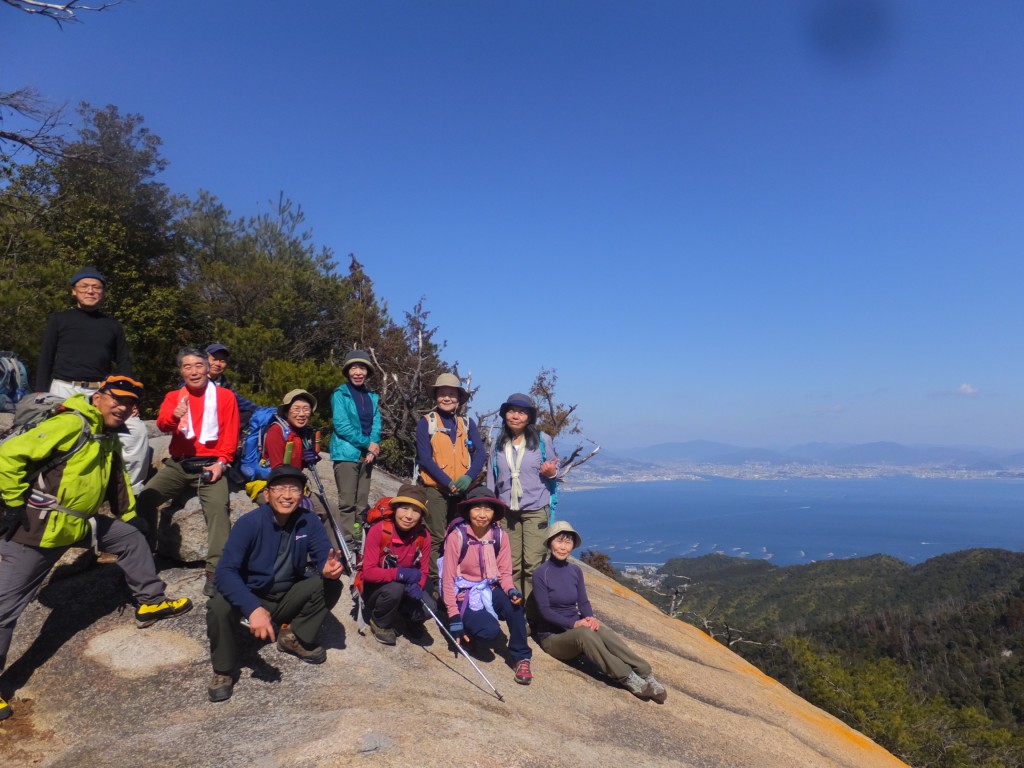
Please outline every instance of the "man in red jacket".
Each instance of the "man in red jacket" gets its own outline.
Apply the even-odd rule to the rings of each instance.
[[[230,390],[214,385],[209,378],[209,361],[203,351],[187,347],[178,352],[177,360],[184,387],[167,393],[158,413],[157,426],[161,431],[172,434],[168,459],[139,495],[136,509],[149,525],[151,546],[156,544],[158,506],[187,489],[196,487],[208,529],[205,595],[214,595],[213,575],[230,530],[228,482],[224,472],[234,458],[238,442],[239,416],[236,398]]]

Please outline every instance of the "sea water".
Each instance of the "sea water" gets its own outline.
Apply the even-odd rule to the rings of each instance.
[[[736,557],[765,559],[782,566],[826,559],[858,557],[882,552],[913,564],[945,552],[980,547],[995,547],[1018,551],[1024,550],[1024,479],[989,479],[969,480],[897,477],[855,479],[710,480],[642,482],[563,492],[559,495],[556,517],[569,520],[583,536],[583,548],[607,553],[616,565],[662,563],[668,559],[719,553]]]

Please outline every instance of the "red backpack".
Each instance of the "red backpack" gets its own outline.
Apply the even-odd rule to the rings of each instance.
[[[393,497],[382,497],[361,516],[365,518],[362,525],[364,547],[365,553],[365,542],[369,529],[378,524],[382,525],[381,532],[381,562],[377,565],[385,567],[396,567],[397,564],[389,565],[388,558],[395,559],[390,547],[395,537],[394,511],[389,504]],[[425,540],[424,528],[421,523],[415,542],[416,552],[413,567],[418,567],[421,561],[422,547]],[[361,561],[352,583],[362,595],[364,586]]]

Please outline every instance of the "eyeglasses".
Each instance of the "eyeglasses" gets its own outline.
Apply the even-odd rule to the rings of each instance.
[[[291,494],[301,495],[304,489],[300,486],[289,483],[279,483],[267,487],[267,491],[280,495],[293,495]]]
[[[291,406],[288,412],[296,415],[311,414],[312,412],[312,408],[308,406]]]
[[[129,396],[118,396],[104,390],[100,392],[112,400],[119,406],[130,408],[134,407],[137,402],[136,398]]]

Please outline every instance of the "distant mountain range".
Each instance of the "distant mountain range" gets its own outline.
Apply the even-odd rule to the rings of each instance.
[[[936,446],[910,446],[892,442],[875,442],[860,444],[830,443],[808,443],[781,450],[740,446],[704,440],[664,443],[627,451],[625,455],[602,454],[600,464],[622,466],[630,462],[640,467],[698,464],[739,465],[750,463],[826,465],[839,466],[923,466],[978,470],[1007,470],[1024,466],[1024,452],[1004,451],[980,447]]]

